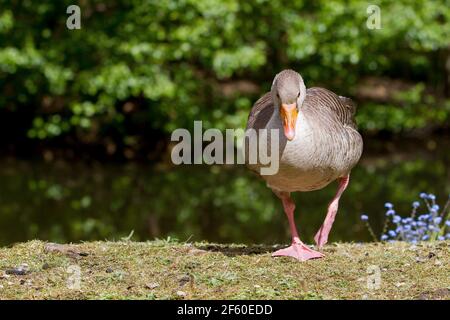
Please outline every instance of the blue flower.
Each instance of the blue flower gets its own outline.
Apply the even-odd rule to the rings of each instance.
[[[390,209],[390,211],[389,209],[386,213],[386,216],[390,216],[395,214],[395,210]]]
[[[393,204],[389,202],[384,203],[386,210],[385,226],[392,223],[393,227],[385,233],[380,236],[380,241],[394,242],[397,241],[405,241],[411,243],[415,243],[419,241],[425,241],[433,239],[441,240],[450,239],[450,220],[443,217],[444,213],[439,214],[440,206],[436,204],[436,196],[431,193],[428,194],[423,192],[418,195],[425,202],[426,206],[421,204],[420,201],[414,201],[412,204],[411,214],[407,217],[403,218],[401,215],[397,214]],[[365,213],[360,216],[362,221],[366,221],[367,226],[369,218]],[[423,210],[417,209],[421,206],[426,208]],[[442,226],[443,222],[446,225]]]
[[[440,224],[442,222],[442,218],[441,217],[438,217],[434,218],[434,223],[436,224]]]
[[[389,202],[386,202],[384,206],[386,207],[384,208],[391,209],[393,208],[393,204]]]

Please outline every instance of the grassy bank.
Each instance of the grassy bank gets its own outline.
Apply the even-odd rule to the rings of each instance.
[[[0,249],[0,299],[307,299],[450,299],[450,242],[423,243],[415,246],[406,243],[384,244],[333,244],[325,247],[326,258],[301,263],[288,258],[272,258],[270,254],[274,247],[260,246],[218,245],[203,243],[190,244],[159,241],[140,243],[127,241],[115,242],[95,242],[60,246],[37,241],[32,241]],[[79,289],[76,282],[78,270],[80,274]],[[380,283],[376,278],[377,269],[380,271]]]

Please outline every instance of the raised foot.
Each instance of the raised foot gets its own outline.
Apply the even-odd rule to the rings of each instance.
[[[321,258],[324,256],[322,253],[312,250],[309,247],[302,243],[294,243],[289,247],[282,249],[278,250],[271,255],[274,257],[283,256],[287,256],[292,257],[300,261],[305,261],[310,259]]]

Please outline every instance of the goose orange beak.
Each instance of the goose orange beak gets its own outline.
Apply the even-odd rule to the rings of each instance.
[[[282,104],[280,110],[280,115],[283,123],[284,133],[286,137],[290,141],[294,139],[295,135],[295,127],[298,113],[297,109],[297,105],[298,104],[295,103],[291,104]]]

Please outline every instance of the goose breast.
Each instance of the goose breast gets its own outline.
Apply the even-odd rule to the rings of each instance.
[[[338,178],[347,175],[358,161],[362,152],[362,139],[356,128],[352,115],[345,114],[353,112],[354,106],[346,106],[347,101],[327,90],[319,88],[308,89],[307,98],[300,109],[296,124],[296,135],[292,141],[288,141],[280,129],[279,142],[280,147],[279,154],[279,170],[275,175],[263,176],[269,187],[276,190],[289,192],[300,191],[310,191],[320,189]],[[275,111],[266,126],[269,129],[282,127],[281,120]],[[270,148],[270,141],[266,142]],[[334,107],[342,109],[332,109]]]

